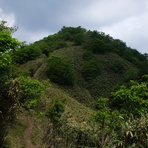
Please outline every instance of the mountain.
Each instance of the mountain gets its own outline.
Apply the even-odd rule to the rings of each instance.
[[[122,85],[128,86],[130,80],[137,81],[135,80],[141,81],[141,76],[148,73],[148,68],[147,70],[148,62],[147,57],[136,50],[129,47],[122,41],[118,39],[114,39],[110,36],[102,32],[86,30],[86,29],[79,27],[64,27],[59,32],[53,35],[50,35],[30,45],[22,44],[20,48],[14,51],[12,54],[13,64],[18,68],[18,74],[22,77],[28,77],[27,82],[31,79],[40,81],[44,86],[44,92],[38,101],[33,98],[25,102],[23,97],[21,101],[25,106],[21,105],[20,109],[13,124],[9,127],[5,145],[9,147],[19,147],[28,146],[30,141],[34,146],[43,147],[95,147],[101,144],[97,141],[95,133],[92,133],[99,127],[93,127],[93,125],[89,123],[89,117],[97,111],[98,107],[98,103],[97,102],[99,98],[109,98],[110,103],[112,100],[112,92],[117,91],[120,87]],[[25,83],[27,83],[20,78],[22,86],[25,85],[25,90],[27,91]],[[117,106],[109,103],[110,108],[115,108]],[[29,128],[31,132],[27,132],[27,127]],[[108,113],[113,114],[110,110]],[[30,138],[27,138],[26,133]],[[36,85],[36,90],[38,89]]]

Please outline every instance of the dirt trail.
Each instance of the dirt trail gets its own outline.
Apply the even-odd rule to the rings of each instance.
[[[24,135],[24,139],[25,147],[28,148],[35,148],[35,147],[32,143],[30,137],[31,137],[32,129],[34,125],[34,124],[33,120],[29,117],[27,117],[28,123],[28,128],[25,130]]]

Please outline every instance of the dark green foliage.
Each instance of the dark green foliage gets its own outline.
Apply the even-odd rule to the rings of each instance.
[[[86,50],[88,51],[85,51],[82,58],[83,58],[83,60],[87,61],[91,60],[94,56],[92,51]]]
[[[34,45],[40,48],[41,52],[47,56],[52,52],[55,50],[62,48],[67,47],[67,44],[60,35],[54,34],[55,35],[51,35],[47,37],[40,41],[35,42]]]
[[[133,68],[129,69],[128,69],[125,74],[125,82],[129,82],[130,80],[134,80],[138,79],[138,76],[139,74],[137,70]],[[124,74],[124,73],[123,72],[123,74]]]
[[[76,46],[81,45],[84,43],[84,35],[82,34],[77,34],[73,36],[73,41]]]
[[[15,62],[20,64],[25,63],[30,60],[34,60],[35,59],[41,55],[41,51],[39,47],[32,45],[28,46],[26,46],[22,48],[17,50],[13,55],[13,59]]]
[[[63,85],[73,85],[74,83],[74,72],[69,62],[61,58],[57,57],[52,57],[48,59],[47,68],[47,74],[50,80],[56,83]]]
[[[82,69],[82,76],[83,76],[85,80],[89,81],[94,79],[100,74],[100,70],[98,61],[94,58],[94,59],[91,60],[86,62],[83,66]]]
[[[52,99],[52,103],[51,106],[48,107],[46,112],[46,116],[50,119],[52,123],[57,123],[59,120],[62,114],[65,110],[65,101],[67,100],[63,99],[59,99],[55,98],[57,99]]]
[[[94,38],[96,39],[93,39],[85,45],[86,48],[93,51],[93,53],[99,54],[103,54],[110,51],[108,44],[107,45],[104,41],[97,38],[98,39]]]
[[[63,39],[68,41],[72,41],[77,45],[81,45],[84,41],[84,37],[83,39],[84,34],[82,34],[86,32],[86,30],[80,27],[80,26],[75,28],[73,27],[66,27],[64,26],[61,30],[60,32],[59,30],[59,33],[62,37]]]
[[[41,50],[41,52],[47,56],[48,56],[51,51],[51,50],[47,43],[45,42],[41,42],[39,43],[35,43],[37,47],[38,46]]]
[[[115,61],[111,67],[109,68],[114,72],[120,74],[124,73],[125,71],[124,64],[120,61]]]
[[[13,121],[15,117],[16,113],[16,110],[18,106],[18,100],[17,102],[18,92],[18,88],[19,90],[18,83],[14,80],[8,80],[7,78],[7,82],[5,78],[4,83],[2,79],[0,79],[0,147],[2,147],[3,146],[4,138],[7,134],[7,130],[9,126]]]
[[[148,60],[147,60],[143,62],[142,62],[139,66],[140,72],[139,70],[139,75],[140,77],[144,75],[148,74]]]

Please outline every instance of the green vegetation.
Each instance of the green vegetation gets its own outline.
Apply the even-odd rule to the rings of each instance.
[[[12,52],[18,47],[20,43],[17,40],[17,39],[12,38],[11,34],[13,30],[12,28],[5,27],[6,22],[2,21],[0,24],[0,45],[1,43],[0,50],[0,122],[1,120],[0,125],[0,147],[2,147],[3,146],[4,138],[5,135],[7,131],[6,131],[8,126],[13,119],[15,115],[15,111],[17,102],[17,90],[18,86],[15,80],[13,80],[14,76],[12,67],[12,60],[10,52]]]
[[[15,51],[13,55],[13,60],[17,63],[21,64],[26,62],[30,60],[33,60],[39,57],[41,54],[40,48],[39,48],[36,46],[31,45],[29,46],[26,45],[26,46],[22,48]]]
[[[84,64],[86,65],[83,65],[82,70],[82,74],[85,80],[89,81],[96,78],[100,73],[100,70],[98,61],[95,59],[93,59],[88,61]]]
[[[0,25],[0,42],[1,46],[0,51],[0,72],[1,70],[0,77],[0,126],[0,147],[4,147],[4,139],[7,133],[8,127],[14,122],[17,112],[16,112],[19,107],[19,105],[21,101],[29,96],[32,97],[37,97],[40,92],[36,91],[35,90],[35,89],[40,87],[39,82],[37,84],[37,80],[31,80],[29,77],[28,80],[22,82],[23,79],[21,79],[16,77],[19,77],[19,72],[13,70],[17,70],[13,64],[13,60],[12,56],[20,47],[21,43],[17,41],[18,40],[14,38],[13,39],[11,34],[17,29],[13,28],[5,27],[6,23],[7,22],[2,21]],[[31,87],[35,85],[36,84],[35,88]],[[33,103],[30,102],[32,107]],[[19,98],[23,98],[24,99],[19,99]],[[18,78],[20,82],[19,84]]]
[[[64,102],[65,104],[65,99],[53,99],[52,101],[52,105],[48,107],[47,111],[46,112],[46,116],[50,119],[53,124],[57,124],[55,123],[59,121],[61,116],[65,109],[64,110],[65,107]]]
[[[148,119],[147,109],[148,107],[148,69],[147,71],[148,61],[145,56],[141,54],[136,50],[129,47],[122,41],[118,39],[114,39],[110,36],[102,32],[94,31],[89,31],[80,27],[64,27],[57,33],[44,38],[41,40],[29,45],[25,44],[25,42],[21,43],[12,37],[12,33],[16,31],[17,27],[11,28],[6,26],[6,22],[2,21],[0,24],[0,110],[0,147],[24,147],[26,144],[23,138],[27,127],[31,126],[30,140],[35,146],[44,147],[61,147],[65,148],[76,147],[99,147],[103,148],[110,147],[119,147],[123,148],[130,147],[139,147],[143,148],[147,147]]]
[[[119,111],[130,115],[131,114],[135,116],[135,117],[140,116],[142,115],[140,114],[146,113],[148,110],[148,99],[147,101],[148,95],[147,82],[143,82],[139,83],[134,81],[131,81],[129,85],[130,86],[124,86],[124,85],[120,87],[117,91],[112,93],[113,100],[112,98],[112,100],[113,106],[117,107]]]
[[[59,84],[68,85],[73,85],[74,81],[74,74],[73,69],[72,69],[70,64],[65,60],[61,58],[57,57],[52,57],[48,59],[47,70],[47,74],[51,81],[52,81]]]
[[[19,82],[19,86],[20,92],[19,90],[19,95],[18,99],[19,101],[22,105],[23,106],[29,107],[33,108],[35,107],[38,100],[41,96],[43,92],[43,84],[42,84],[38,81],[37,80],[33,80],[29,77],[19,77],[18,79],[17,77],[18,84]]]

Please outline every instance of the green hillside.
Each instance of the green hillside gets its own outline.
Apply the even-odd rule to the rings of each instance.
[[[0,63],[1,65],[0,70],[4,72],[1,73],[0,84],[1,92],[0,101],[0,118],[2,121],[0,125],[2,127],[0,137],[0,146],[9,147],[61,147],[65,148],[78,147],[132,147],[136,144],[140,147],[145,147],[147,138],[146,134],[148,129],[147,118],[148,91],[147,87],[148,61],[145,55],[141,54],[136,50],[129,47],[122,41],[118,39],[114,39],[110,36],[102,32],[92,31],[79,27],[64,27],[58,33],[51,35],[31,44],[20,43],[13,39],[7,28],[0,32],[0,42],[2,42],[3,48],[0,48]],[[9,43],[5,45],[3,39],[7,34]],[[10,65],[5,66],[6,60]],[[4,101],[7,97],[8,102]],[[10,102],[12,98],[14,101]]]

